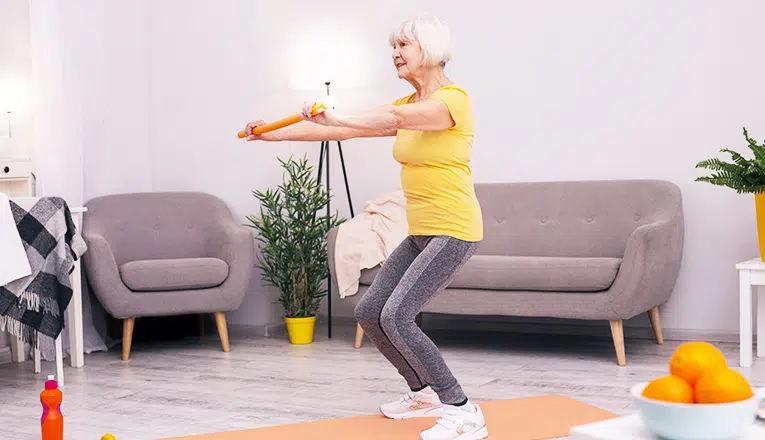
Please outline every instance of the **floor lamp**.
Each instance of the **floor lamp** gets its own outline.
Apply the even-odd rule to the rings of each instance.
[[[318,169],[318,181],[321,182],[323,167],[323,163],[326,167],[326,189],[329,194],[330,190],[330,141],[321,141],[320,154]],[[351,198],[348,180],[343,155],[341,142],[338,139],[337,144],[342,170],[351,218],[354,214]],[[331,275],[328,279],[328,293],[327,297],[328,303],[328,338],[332,338],[332,284]],[[330,203],[328,199],[327,208],[327,220],[328,226],[330,221]],[[329,89],[330,81],[325,82],[327,96],[330,95]]]

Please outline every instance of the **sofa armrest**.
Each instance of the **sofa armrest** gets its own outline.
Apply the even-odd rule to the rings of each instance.
[[[229,275],[220,288],[231,293],[231,297],[233,302],[230,306],[231,310],[238,308],[248,291],[255,265],[255,243],[252,231],[247,226],[239,226],[232,222],[227,222],[220,225],[217,232],[208,244],[211,255],[224,261],[229,265]]]
[[[677,280],[681,263],[684,234],[683,216],[679,214],[672,218],[643,225],[633,232],[627,243],[625,254],[615,281],[608,292],[613,310],[623,319],[628,319],[667,302],[671,295]]]
[[[112,250],[109,244],[102,235],[91,233],[86,233],[82,235],[88,247],[88,251],[83,256],[83,264],[87,278],[95,294],[107,312],[115,318],[128,318],[120,315],[128,302],[131,291],[123,282],[119,273],[119,269]]]

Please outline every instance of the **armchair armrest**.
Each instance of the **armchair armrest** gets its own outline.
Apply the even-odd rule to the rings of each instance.
[[[229,267],[229,275],[220,287],[224,290],[234,292],[231,296],[233,302],[230,306],[231,310],[238,308],[248,290],[254,272],[255,258],[255,245],[253,233],[248,227],[236,225],[233,221],[225,221],[220,224],[218,229],[208,244],[209,254],[226,262]]]
[[[647,311],[654,307],[665,303],[671,295],[677,280],[681,262],[684,237],[684,228],[683,217],[680,213],[671,218],[643,225],[636,229],[628,240],[622,263],[614,283],[608,292],[613,310],[623,319],[627,319]]]
[[[108,313],[116,318],[128,318],[120,315],[126,306],[131,292],[123,282],[119,273],[119,269],[112,250],[109,244],[103,236],[93,233],[86,233],[82,235],[88,247],[88,251],[83,256],[84,269],[96,295]]]

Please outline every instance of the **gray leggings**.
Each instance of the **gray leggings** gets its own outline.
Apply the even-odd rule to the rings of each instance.
[[[447,366],[435,344],[425,335],[415,323],[415,317],[433,297],[442,291],[452,280],[458,271],[475,252],[480,242],[469,242],[446,236],[427,237],[423,236],[409,236],[394,251],[383,265],[369,289],[355,308],[355,316],[368,337],[404,378],[411,389],[417,391],[429,385],[437,393],[443,404],[464,404],[466,397],[458,382]]]

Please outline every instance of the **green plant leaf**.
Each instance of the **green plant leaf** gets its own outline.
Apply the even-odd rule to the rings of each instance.
[[[754,159],[748,159],[741,154],[731,149],[723,148],[719,152],[730,154],[732,162],[727,162],[717,158],[706,159],[698,162],[695,168],[702,168],[714,171],[708,175],[696,178],[697,181],[730,188],[740,194],[747,193],[761,193],[765,187],[765,144],[759,144],[750,137],[745,127],[743,131],[748,149],[754,154]]]
[[[295,161],[291,155],[288,159],[277,158],[284,171],[282,183],[274,188],[251,192],[260,204],[259,215],[247,215],[251,227],[258,232],[257,238],[260,244],[257,267],[261,269],[264,282],[279,289],[280,293],[279,301],[285,311],[285,317],[303,317],[314,316],[320,306],[322,298],[329,294],[322,282],[329,277],[326,237],[329,230],[344,223],[338,214],[327,214],[326,209],[332,195],[322,187],[320,182],[313,177],[313,169],[305,158]]]

